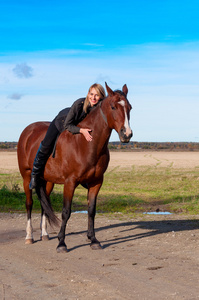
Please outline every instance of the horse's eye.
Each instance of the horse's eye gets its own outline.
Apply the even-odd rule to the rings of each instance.
[[[115,106],[111,106],[112,110],[116,110],[116,107]]]

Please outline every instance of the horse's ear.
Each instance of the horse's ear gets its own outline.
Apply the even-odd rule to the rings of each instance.
[[[126,96],[127,96],[128,90],[127,85],[125,84],[122,89],[122,90],[125,95]]]
[[[109,96],[113,96],[114,94],[114,93],[111,89],[107,84],[105,81],[105,83],[106,89]]]

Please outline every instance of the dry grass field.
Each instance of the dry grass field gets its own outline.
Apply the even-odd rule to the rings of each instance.
[[[188,169],[196,167],[199,167],[199,152],[166,152],[162,151],[158,152],[159,151],[127,152],[119,152],[111,152],[110,158],[109,169],[115,168],[117,166],[120,168],[128,168],[134,166],[156,166],[167,167],[171,166],[174,168],[183,168]],[[16,151],[0,151],[0,173],[13,173],[18,171],[17,156]]]

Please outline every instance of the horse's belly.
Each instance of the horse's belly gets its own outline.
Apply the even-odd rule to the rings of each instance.
[[[57,158],[53,159],[51,157],[47,163],[44,174],[44,178],[48,181],[52,182],[56,184],[64,184],[67,179],[72,178],[78,183],[95,181],[102,178],[105,171],[106,171],[108,164],[109,160],[109,156],[105,155],[102,155],[98,161],[91,165],[85,164],[81,164],[77,163],[77,161],[71,158],[71,160],[66,162],[65,164],[61,164],[59,159]]]
[[[109,163],[105,161],[104,164],[96,164],[98,165],[91,167],[93,168],[90,168],[85,177],[87,177],[88,182],[89,181],[98,180],[96,179],[101,179],[107,168],[108,164]]]

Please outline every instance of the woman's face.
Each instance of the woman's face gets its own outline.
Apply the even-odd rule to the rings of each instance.
[[[92,88],[88,93],[88,97],[91,107],[92,107],[98,103],[100,99],[100,97],[97,92],[95,88]]]

